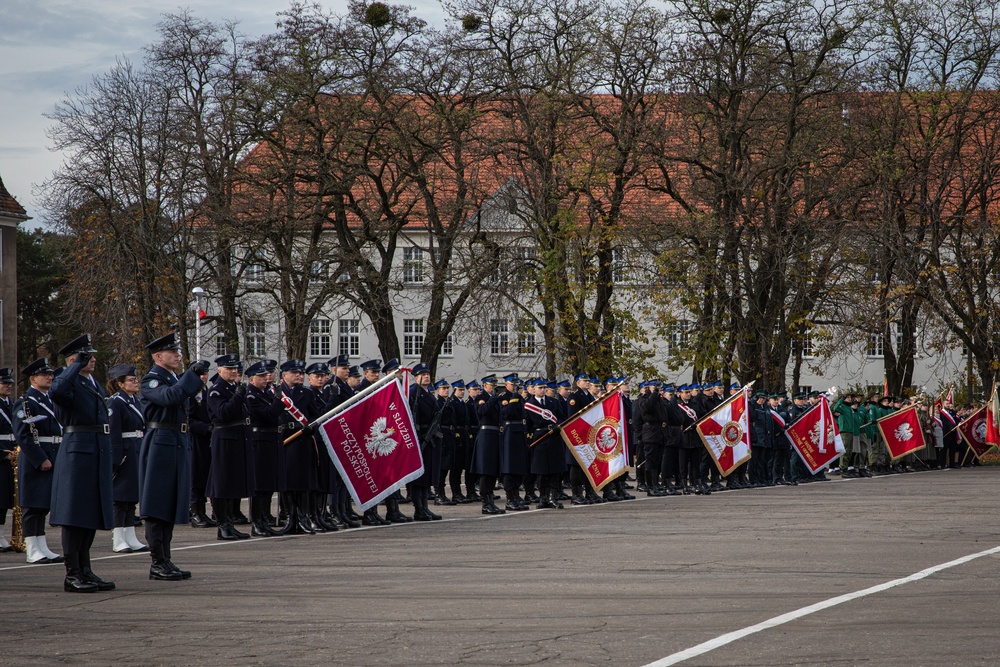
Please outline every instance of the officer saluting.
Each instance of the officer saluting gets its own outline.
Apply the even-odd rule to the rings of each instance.
[[[54,369],[49,366],[46,359],[42,358],[34,361],[21,371],[29,380],[30,386],[23,396],[15,403],[13,422],[16,442],[21,450],[18,460],[18,502],[22,509],[22,525],[28,564],[37,564],[63,562],[62,557],[51,551],[47,544],[44,528],[51,505],[53,466],[57,459],[62,435],[62,428],[56,417],[55,407],[48,395],[54,376]]]
[[[113,510],[112,456],[109,421],[104,392],[92,376],[96,361],[90,335],[84,334],[65,346],[58,352],[66,358],[68,367],[54,380],[49,395],[58,408],[58,415],[64,427],[62,452],[54,469],[50,523],[61,526],[66,573],[63,590],[69,592],[113,591],[115,583],[101,579],[91,569],[90,550],[98,530],[110,530],[114,527]]]
[[[208,368],[209,361],[197,361],[179,377],[175,374],[181,366],[180,344],[175,332],[150,342],[146,347],[151,354],[154,364],[141,383],[141,403],[147,427],[140,452],[140,511],[145,523],[145,533],[151,556],[150,579],[174,581],[191,577],[191,573],[177,568],[170,560],[170,545],[175,524],[188,522],[189,516],[191,451],[187,436],[186,403],[203,387],[199,372]]]
[[[147,551],[147,547],[138,540],[135,534],[134,520],[136,505],[139,499],[139,451],[145,427],[145,423],[138,397],[139,383],[136,367],[126,364],[118,364],[109,369],[109,391],[117,390],[107,401],[112,449],[115,527],[113,533],[113,551],[120,552]]]

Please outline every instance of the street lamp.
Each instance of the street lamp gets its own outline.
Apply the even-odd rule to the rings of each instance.
[[[200,326],[201,314],[200,301],[204,294],[204,290],[199,287],[195,287],[190,291],[194,296],[194,310],[196,321],[196,352],[195,361],[200,360],[201,354],[201,324]]]

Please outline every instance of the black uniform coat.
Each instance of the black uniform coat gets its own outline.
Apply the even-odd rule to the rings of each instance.
[[[286,490],[290,492],[299,492],[314,491],[318,489],[318,454],[314,437],[300,437],[285,446],[286,478]],[[290,387],[283,382],[279,387],[279,391],[290,398],[295,406],[310,421],[316,417],[315,393],[301,385]],[[303,427],[286,410],[281,415],[282,435],[285,440]]]
[[[440,475],[440,454],[435,454],[434,450],[439,448],[442,437],[440,430],[434,438],[428,438],[428,430],[439,409],[436,398],[429,391],[418,384],[414,383],[409,388],[409,404],[420,444],[424,467],[424,471],[421,477],[413,481],[414,486],[425,488],[437,483]],[[442,420],[448,416],[444,413]]]
[[[772,411],[766,402],[762,405],[758,405],[755,400],[751,405],[751,444],[752,448],[770,449],[774,447],[775,433],[779,426],[772,416]]]
[[[64,435],[58,462],[54,463],[50,520],[52,525],[77,527],[98,530],[109,530],[114,527],[113,505],[112,454],[110,434],[102,432],[71,432]],[[73,362],[54,381],[49,394],[56,406],[64,429],[75,426],[108,427],[109,420],[104,391],[92,379],[80,375],[81,363]]]
[[[474,447],[472,464],[469,469],[476,474],[492,477],[499,477],[500,473],[500,391],[489,394],[484,391],[477,398],[476,409],[478,428]]]
[[[281,422],[281,416],[284,412],[284,405],[270,387],[262,390],[250,385],[247,389],[246,402],[251,421],[254,456],[254,486],[256,494],[270,494],[284,491],[286,486],[285,453],[279,426]]]
[[[47,395],[30,387],[14,406],[13,424],[16,442],[21,449],[18,462],[18,503],[22,508],[49,509],[51,504],[53,470],[43,471],[39,467],[48,459],[54,466],[58,457],[60,443],[39,442],[39,439],[61,438],[62,428],[56,417],[55,407]]]
[[[530,455],[526,437],[526,421],[523,400],[520,395],[504,391],[501,396],[500,407],[500,465],[501,473],[505,475],[525,475],[530,473]]]
[[[12,404],[9,398],[0,398],[0,510],[11,509],[14,505],[14,470],[6,458],[6,452],[14,450],[16,446],[13,427]]]
[[[435,396],[438,411],[448,408],[447,412],[443,413],[440,422],[440,430],[441,436],[439,445],[434,452],[437,458],[436,467],[441,471],[447,471],[451,469],[455,458],[457,421],[455,411],[458,401],[452,397]]]
[[[313,437],[317,453],[317,491],[329,494],[338,492],[341,484],[338,471],[333,463],[326,445],[321,436],[317,433]],[[349,399],[354,393],[347,383],[338,378],[325,385],[319,390],[313,387],[316,417],[320,416]]]
[[[212,427],[207,405],[208,387],[204,386],[187,402],[188,424],[188,434],[191,445],[191,487],[193,492],[203,495],[208,481],[211,464],[211,441]]]
[[[235,499],[250,497],[254,494],[255,483],[253,441],[248,408],[246,404],[245,387],[241,388],[220,378],[208,390],[207,409],[212,422],[211,451],[211,465],[206,490],[207,497]]]
[[[557,429],[557,424],[539,415],[525,411],[529,432],[533,435],[532,441],[537,442],[530,450],[530,472],[537,475],[562,474],[567,470],[564,452],[566,448],[561,436]],[[531,396],[527,401],[551,412],[559,423],[565,417],[565,404],[561,399],[554,397],[537,397]]]
[[[139,455],[145,423],[138,397],[130,397],[127,393],[119,391],[107,400],[112,450],[112,462],[118,468],[113,480],[114,502],[121,503],[136,503],[139,499]],[[123,437],[124,432],[130,434],[130,437]]]
[[[452,398],[452,411],[451,420],[454,426],[450,455],[450,459],[445,469],[452,470],[462,470],[467,466],[468,446],[468,412],[466,404],[458,398]]]
[[[187,433],[173,427],[186,423],[187,401],[203,388],[202,378],[190,369],[179,377],[155,364],[141,381],[140,401],[147,428],[140,448],[140,516],[177,524],[186,523],[189,518],[191,479],[191,447]],[[165,425],[161,427],[154,427],[153,423]]]

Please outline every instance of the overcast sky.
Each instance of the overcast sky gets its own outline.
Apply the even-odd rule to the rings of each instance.
[[[51,144],[45,133],[50,122],[44,115],[75,89],[88,85],[93,76],[108,71],[119,57],[140,62],[142,48],[157,40],[156,25],[164,13],[174,13],[185,7],[196,16],[210,20],[237,19],[244,34],[255,36],[274,31],[277,13],[289,5],[288,0],[193,0],[187,3],[168,0],[3,0],[0,34],[0,89],[4,98],[0,103],[0,176],[9,191],[34,219],[32,225],[46,221],[46,212],[40,208],[39,187],[63,161],[63,155],[48,150]],[[434,25],[442,22],[443,13],[437,0],[406,0],[398,3],[415,6],[414,14]],[[318,0],[319,4],[337,13],[346,12],[347,0]]]

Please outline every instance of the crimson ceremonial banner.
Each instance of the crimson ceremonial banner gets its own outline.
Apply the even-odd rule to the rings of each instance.
[[[791,444],[809,471],[814,474],[828,466],[844,452],[844,446],[837,426],[828,402],[825,397],[821,397],[820,401],[804,413],[788,427],[785,433]]]
[[[320,424],[318,430],[330,456],[354,500],[363,511],[374,506],[408,482],[418,478],[423,474],[424,466],[412,416],[399,381],[395,379],[380,386],[374,384],[365,395],[345,409]]]
[[[696,429],[721,475],[726,476],[744,462],[751,458],[747,388],[739,393],[735,394],[697,423]]]
[[[917,406],[910,407],[888,415],[877,420],[877,424],[885,442],[892,462],[910,453],[925,447],[925,440],[917,412]]]
[[[595,490],[600,491],[606,484],[623,475],[629,471],[627,433],[622,397],[619,391],[615,390],[587,408],[560,428],[560,433],[572,454],[586,474]]]
[[[960,423],[956,427],[962,438],[973,452],[978,459],[988,452],[994,445],[986,441],[987,433],[987,405],[978,410],[965,420]]]

